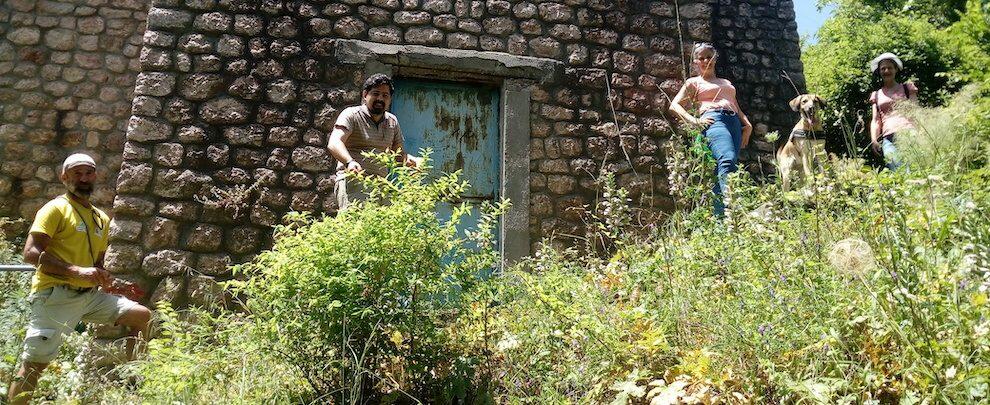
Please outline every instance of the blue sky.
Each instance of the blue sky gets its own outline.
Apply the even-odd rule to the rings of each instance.
[[[807,38],[809,43],[813,43],[817,41],[813,36],[831,13],[834,7],[830,6],[820,11],[818,9],[816,0],[795,0],[794,4],[798,28],[798,32],[802,38]]]

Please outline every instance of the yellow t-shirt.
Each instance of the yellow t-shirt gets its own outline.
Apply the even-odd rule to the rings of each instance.
[[[52,239],[47,249],[47,254],[53,254],[65,262],[84,267],[92,267],[107,249],[110,218],[102,211],[95,207],[87,208],[63,195],[45,204],[37,213],[29,233],[39,233],[48,235]],[[92,282],[43,273],[40,264],[32,279],[31,291],[35,292],[57,285],[69,285],[81,288],[95,287]]]

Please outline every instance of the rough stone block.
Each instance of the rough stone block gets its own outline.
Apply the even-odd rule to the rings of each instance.
[[[105,256],[105,267],[111,272],[117,274],[128,273],[132,273],[140,269],[144,252],[140,246],[126,243],[113,243],[108,249]]]
[[[264,20],[257,16],[239,14],[234,17],[234,27],[233,25],[234,32],[241,35],[252,36],[259,34],[264,28]]]
[[[465,33],[452,33],[447,35],[447,46],[451,48],[460,49],[476,49],[478,46],[478,38],[473,35]]]
[[[221,37],[217,44],[217,51],[221,56],[234,57],[242,55],[245,47],[245,41],[240,37],[226,34],[221,36]]]
[[[224,97],[211,100],[203,103],[199,110],[200,116],[204,121],[213,124],[238,124],[247,122],[250,112],[250,107],[245,103],[239,100],[228,97]]]
[[[158,119],[139,116],[132,116],[128,124],[127,133],[127,139],[132,141],[143,142],[156,141],[168,139],[171,135],[172,131],[172,125],[168,123]]]
[[[193,27],[204,32],[226,32],[230,30],[233,23],[233,17],[227,14],[219,12],[212,12],[199,15],[193,20]]]
[[[270,35],[277,38],[292,38],[299,34],[298,24],[292,17],[286,16],[274,18],[269,24],[267,30]]]
[[[413,44],[432,45],[440,44],[443,40],[443,33],[438,29],[430,27],[413,27],[408,29],[407,30],[405,36],[406,41]]]
[[[305,212],[306,211],[313,211],[317,209],[319,196],[316,192],[300,191],[292,194],[290,205],[290,208],[295,211]]]
[[[261,84],[255,78],[248,76],[244,76],[238,78],[233,81],[228,90],[231,95],[250,100],[256,99],[261,91]]]
[[[223,229],[215,225],[201,223],[195,225],[190,231],[186,239],[185,248],[194,252],[215,252],[219,250],[223,236]],[[200,261],[202,264],[202,257]],[[202,271],[201,267],[199,270]]]
[[[404,27],[428,24],[432,18],[429,13],[422,11],[401,11],[395,13],[393,19],[396,24]]]
[[[559,195],[564,195],[573,192],[577,184],[577,182],[575,178],[571,176],[559,175],[548,175],[547,178],[548,185],[547,186],[550,191]]]
[[[185,76],[179,85],[179,94],[188,100],[198,101],[207,99],[217,95],[224,86],[223,78],[219,74],[198,73]]]
[[[22,27],[11,30],[6,36],[9,41],[17,45],[34,45],[39,43],[41,38],[41,31],[35,27]]]
[[[204,34],[188,34],[180,37],[177,43],[177,48],[182,51],[192,54],[201,54],[213,52],[213,46],[210,40]]]
[[[538,7],[541,19],[548,22],[565,22],[570,21],[573,17],[573,11],[566,5],[558,3],[547,2],[545,3],[540,3]]]
[[[143,72],[138,75],[135,84],[135,95],[166,96],[172,93],[176,82],[175,75],[163,72]]]
[[[173,123],[182,124],[191,123],[194,119],[194,106],[192,102],[179,98],[172,98],[164,108],[163,115],[167,120]]]
[[[181,164],[184,153],[184,149],[182,145],[178,143],[162,143],[154,146],[154,159],[157,164],[166,167],[175,167]]]
[[[147,24],[149,28],[156,29],[180,29],[187,28],[194,17],[189,12],[178,10],[167,9],[155,7],[151,7],[148,14]]]
[[[294,127],[281,126],[279,127],[273,127],[269,132],[268,139],[268,143],[275,145],[286,147],[292,147],[298,145],[300,138],[299,129]]]
[[[157,217],[150,221],[147,225],[148,231],[145,235],[143,245],[145,248],[150,249],[173,248],[177,246],[179,234],[179,223],[172,219]]]
[[[211,277],[203,275],[199,275],[189,278],[187,287],[188,303],[192,306],[203,308],[218,308],[225,307],[228,303],[229,299],[224,287]]]
[[[483,25],[484,31],[490,34],[500,36],[507,35],[515,31],[515,22],[511,19],[507,17],[495,17],[484,20]]]
[[[109,237],[112,242],[126,241],[127,242],[135,242],[139,239],[142,228],[142,223],[139,221],[116,219],[111,224]]]
[[[201,254],[196,265],[198,271],[209,276],[226,276],[230,274],[229,266],[233,263],[229,255],[225,254]],[[221,237],[217,239],[218,241],[222,239],[222,232]]]
[[[188,201],[184,202],[180,201],[174,201],[170,202],[160,202],[158,209],[158,215],[162,217],[183,221],[192,221],[196,219],[199,203]]]
[[[329,170],[333,161],[325,147],[320,147],[306,146],[297,148],[292,153],[292,161],[295,166],[302,170],[312,172],[319,172]]]
[[[152,177],[152,167],[148,164],[135,164],[125,163],[121,168],[117,180],[117,193],[138,194],[146,192]]]
[[[269,100],[276,103],[285,104],[295,101],[296,97],[296,91],[297,87],[295,82],[289,79],[283,79],[272,82],[267,89],[267,95]]]
[[[204,128],[197,126],[183,126],[178,129],[177,134],[177,138],[180,142],[187,143],[201,143],[208,142],[210,138],[208,133]]]
[[[356,38],[361,36],[367,29],[367,25],[359,19],[354,17],[344,17],[337,21],[334,25],[333,31],[337,34],[344,38]]]
[[[45,45],[51,49],[64,51],[73,49],[76,45],[77,35],[75,31],[67,29],[56,28],[48,31],[45,35]]]
[[[260,231],[254,227],[237,227],[229,231],[228,235],[224,240],[228,251],[235,254],[245,254],[255,252],[260,242]]]
[[[175,250],[160,250],[151,253],[144,257],[141,268],[149,277],[158,277],[171,276],[191,273],[191,270],[195,270],[192,266],[194,263],[193,256],[190,252],[186,252]]]
[[[168,169],[164,170],[160,170],[155,177],[154,190],[155,195],[170,198],[178,198],[191,199],[205,185],[210,183],[210,178],[204,175],[198,174],[190,170],[181,171],[173,169]]]
[[[164,302],[175,308],[180,304],[180,299],[184,296],[185,284],[185,277],[180,275],[166,277],[161,280],[155,288],[149,299],[149,304],[152,309],[156,309]]]
[[[225,128],[223,132],[225,139],[232,145],[244,145],[260,147],[263,143],[265,135],[265,129],[263,125],[251,124],[253,125],[248,125]]]

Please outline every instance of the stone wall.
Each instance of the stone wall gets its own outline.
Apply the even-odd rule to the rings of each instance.
[[[61,161],[70,153],[81,150],[91,153],[101,165],[100,178],[93,198],[98,205],[110,208],[125,140],[126,123],[129,117],[135,77],[140,69],[137,59],[141,47],[148,4],[144,0],[66,0],[60,1],[6,0],[0,3],[0,216],[32,218],[39,207],[64,190],[58,179]]]
[[[490,55],[521,55],[534,61],[532,66],[556,66],[552,75],[513,84],[529,95],[528,134],[528,198],[514,203],[527,209],[530,241],[584,234],[579,209],[597,198],[596,175],[601,169],[613,173],[647,215],[673,210],[660,144],[670,136],[671,124],[664,112],[683,81],[693,41],[713,41],[724,55],[719,70],[737,84],[742,105],[760,132],[791,126],[783,109],[790,97],[774,69],[782,62],[798,81],[802,75],[790,0],[625,0],[508,1],[504,0],[154,0],[138,63],[142,72],[134,80],[133,115],[127,120],[112,114],[113,127],[90,143],[105,161],[122,160],[119,177],[106,179],[106,187],[115,187],[113,242],[106,262],[112,271],[143,282],[153,293],[152,300],[165,299],[177,305],[210,303],[219,298],[215,281],[231,277],[227,265],[244,261],[270,243],[271,226],[288,210],[334,213],[332,160],[325,151],[326,136],[339,111],[360,101],[360,85],[367,73],[382,67],[376,58],[356,58],[340,45],[346,41],[457,49],[482,55],[477,60],[501,60]],[[431,74],[429,62],[407,67],[410,58],[397,53],[389,59],[404,72],[498,83],[507,79],[471,72],[470,62],[438,65]],[[44,45],[47,31],[13,35],[13,23],[6,34],[34,50]],[[759,174],[771,147],[757,138],[748,169]],[[28,146],[27,126],[5,128],[3,137]],[[21,163],[30,169],[10,169],[7,182],[40,172],[38,163]],[[51,170],[63,149],[41,139],[52,151],[44,162]],[[43,7],[13,2],[27,13],[41,15]],[[90,92],[76,98],[94,106],[101,95]],[[7,82],[17,62],[0,75]],[[127,55],[136,55],[139,44],[132,43]],[[24,71],[25,80],[43,74]],[[126,125],[126,143],[118,136]],[[34,214],[24,204],[21,215]],[[50,189],[54,183],[35,180]],[[3,97],[21,96],[9,91]]]

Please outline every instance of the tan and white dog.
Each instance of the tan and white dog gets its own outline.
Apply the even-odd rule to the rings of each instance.
[[[800,113],[801,117],[799,121],[792,130],[787,141],[777,151],[776,155],[783,191],[789,191],[792,183],[801,177],[806,178],[812,177],[815,164],[815,150],[825,144],[824,135],[822,131],[822,120],[819,113],[824,106],[824,101],[817,94],[803,94],[796,97],[789,102],[791,109]]]

